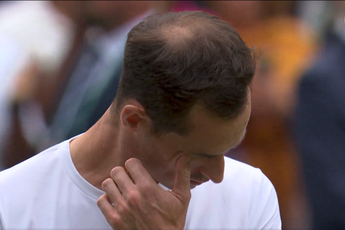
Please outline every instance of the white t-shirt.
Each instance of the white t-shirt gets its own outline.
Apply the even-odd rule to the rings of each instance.
[[[95,202],[104,193],[90,184],[78,173],[72,162],[69,149],[69,141],[67,140],[46,150],[35,156],[9,169],[0,172],[0,229],[10,230],[17,229],[111,229]],[[188,211],[185,229],[281,229],[281,223],[276,193],[271,183],[260,170],[226,157],[225,164],[225,173],[223,182],[219,184],[208,182],[192,190],[192,197]]]

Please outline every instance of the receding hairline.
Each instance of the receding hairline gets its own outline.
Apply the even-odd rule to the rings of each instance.
[[[158,32],[166,42],[169,45],[184,44],[184,42],[194,40],[197,34],[207,34],[208,29],[210,29],[215,25],[211,23],[210,18],[199,17],[201,15],[188,15],[177,18],[177,20],[165,25],[158,28]]]
[[[170,26],[162,27],[160,31],[164,40],[171,44],[176,44],[181,42],[185,39],[190,39],[194,37],[193,33],[190,28],[186,27],[188,26],[174,25],[168,25]]]

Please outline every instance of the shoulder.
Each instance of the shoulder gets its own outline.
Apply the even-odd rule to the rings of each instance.
[[[243,194],[240,198],[242,199],[242,203],[248,199],[247,204],[248,220],[246,228],[251,229],[281,229],[281,222],[278,199],[274,186],[264,173],[259,169],[238,161],[228,158],[226,161],[226,169],[224,181],[227,188],[234,186],[236,184],[238,185],[236,192]],[[236,183],[231,182],[236,181]]]
[[[244,204],[246,209],[244,210],[247,214],[247,220],[246,229],[281,229],[281,220],[278,199],[274,186],[264,173],[259,169],[238,161],[228,158],[225,161],[226,167],[224,181],[224,185],[226,190],[232,189],[235,195],[237,195],[239,200],[237,208]]]
[[[62,186],[58,183],[61,173],[64,169],[61,155],[68,145],[62,142],[30,158],[29,159],[10,168],[0,172],[0,216],[3,226],[19,226],[23,223],[31,218],[33,214],[31,212],[37,207],[41,207],[42,203],[46,206],[49,195],[47,192],[52,188]],[[18,221],[15,216],[19,216],[18,215],[22,217],[21,221]],[[23,210],[23,203],[27,207]]]
[[[225,169],[223,182],[220,185],[227,192],[231,191],[235,193],[235,194],[240,193],[240,197],[245,199],[250,197],[252,199],[247,203],[249,204],[251,211],[255,204],[259,203],[265,200],[276,199],[276,193],[273,185],[263,172],[259,169],[242,162],[226,157],[225,160]]]
[[[28,185],[28,181],[37,180],[41,176],[46,176],[46,173],[50,171],[55,165],[59,165],[59,161],[61,160],[60,154],[66,147],[67,142],[63,142],[59,144],[51,147],[24,161],[10,168],[4,170],[0,172],[0,186],[6,189],[0,191],[0,195],[5,192],[7,187],[10,190],[16,187],[22,187],[23,183]]]

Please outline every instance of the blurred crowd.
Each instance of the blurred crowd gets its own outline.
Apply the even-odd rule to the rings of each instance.
[[[276,188],[284,229],[345,229],[345,90],[345,60],[345,3],[321,1],[0,1],[0,170],[10,167],[32,156],[46,148],[85,131],[101,117],[114,98],[121,72],[125,42],[128,31],[143,18],[152,14],[170,11],[201,10],[217,15],[235,28],[247,45],[255,49],[258,61],[256,73],[252,87],[252,115],[247,130],[246,138],[238,148],[227,153],[228,157],[234,158],[259,168],[266,174]]]

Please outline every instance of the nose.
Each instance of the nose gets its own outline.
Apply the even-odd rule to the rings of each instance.
[[[203,175],[207,177],[215,183],[219,183],[223,180],[224,172],[224,155],[218,155],[220,156],[216,156],[208,158],[207,157],[204,161],[204,164],[200,167],[200,171]]]

